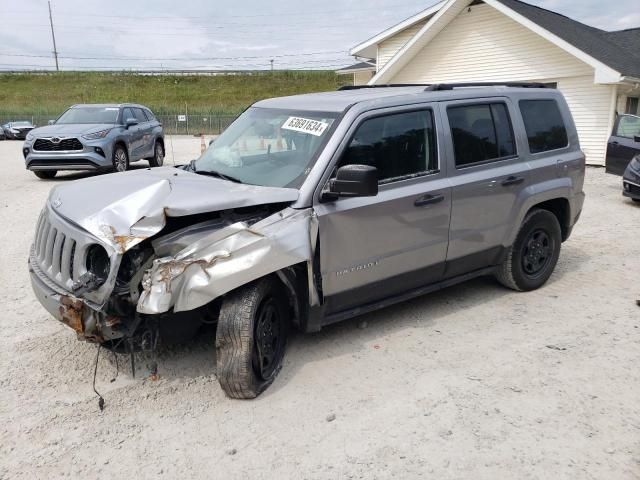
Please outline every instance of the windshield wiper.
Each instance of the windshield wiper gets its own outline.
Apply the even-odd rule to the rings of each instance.
[[[243,183],[241,180],[231,176],[222,173],[217,171],[211,170],[194,170],[193,173],[206,176],[210,176],[237,183]]]
[[[188,165],[188,169],[194,173],[205,176],[210,176],[218,178],[236,183],[245,183],[238,178],[228,175],[224,174],[218,171],[212,170],[197,170],[195,165],[196,159],[190,161]]]

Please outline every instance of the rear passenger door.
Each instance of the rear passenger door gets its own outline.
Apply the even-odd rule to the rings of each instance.
[[[444,120],[450,133],[447,137],[448,166],[452,192],[451,220],[445,277],[452,277],[499,263],[509,226],[515,221],[529,181],[529,166],[518,154],[517,138],[514,134],[512,119],[515,115],[515,107],[507,98],[490,98],[447,102],[444,106]]]
[[[430,105],[407,111],[407,107],[373,111],[361,116],[350,129],[336,155],[333,172],[341,166],[354,164],[375,166],[378,170],[379,192],[376,197],[342,198],[333,201],[313,203],[319,221],[320,261],[323,293],[326,301],[328,315],[376,301],[440,280],[443,274],[446,255],[451,197],[444,169],[439,162],[439,148],[436,135],[437,116]]]

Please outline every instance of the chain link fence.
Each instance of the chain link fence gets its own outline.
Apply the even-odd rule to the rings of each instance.
[[[196,135],[200,134],[209,135],[217,135],[223,132],[237,117],[237,115],[229,115],[200,113],[196,114],[166,113],[156,114],[157,119],[162,123],[165,134],[173,134]],[[14,121],[28,121],[37,126],[47,125],[49,121],[57,118],[61,112],[57,112],[53,114],[42,113],[26,114],[18,114],[0,111],[0,125]]]

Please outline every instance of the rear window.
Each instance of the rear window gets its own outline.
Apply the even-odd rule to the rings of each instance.
[[[516,155],[515,144],[509,117],[505,104],[500,103],[492,104],[478,104],[448,107],[447,112],[454,146],[455,160],[456,167],[460,168],[486,162],[495,161]]]
[[[559,149],[568,146],[568,138],[566,128],[560,111],[556,101],[550,99],[548,100],[521,100],[519,103],[527,135],[529,147],[531,153],[539,153]]]

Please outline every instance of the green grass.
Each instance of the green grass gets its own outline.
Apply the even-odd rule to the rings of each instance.
[[[56,116],[74,103],[102,103],[131,102],[144,104],[158,114],[184,112],[186,107],[189,113],[228,114],[235,115],[257,100],[271,97],[313,92],[334,90],[340,86],[351,83],[351,76],[340,76],[331,71],[277,71],[247,74],[216,76],[186,76],[178,75],[146,76],[127,73],[69,72],[38,74],[0,74],[0,114],[43,115]]]

